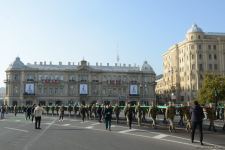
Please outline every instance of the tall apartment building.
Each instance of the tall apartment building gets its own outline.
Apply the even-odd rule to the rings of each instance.
[[[134,102],[139,101],[142,103],[149,103],[155,100],[155,73],[151,66],[145,61],[141,68],[137,66],[115,64],[115,66],[110,66],[108,63],[105,67],[102,64],[90,65],[87,61],[83,60],[77,65],[73,63],[69,62],[68,65],[63,65],[61,61],[57,66],[51,63],[43,62],[25,65],[18,56],[16,59],[9,67],[6,71],[6,91],[5,102],[9,105],[13,105],[17,104],[20,105],[37,103],[41,103],[45,105],[66,104],[64,105],[79,103],[77,102],[91,103],[108,101],[113,103],[117,102],[134,101]]]
[[[195,24],[187,31],[187,32],[184,40],[170,47],[163,55],[163,78],[157,81],[156,91],[160,96],[166,100],[173,100],[177,102],[181,102],[193,100],[197,95],[197,91],[201,88],[204,74],[208,72],[212,72],[218,74],[225,74],[225,33],[207,32],[203,32],[203,30]]]

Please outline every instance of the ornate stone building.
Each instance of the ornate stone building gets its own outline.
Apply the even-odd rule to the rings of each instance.
[[[210,72],[224,75],[225,71],[225,33],[203,32],[203,30],[195,24],[187,31],[185,40],[174,45],[167,50],[163,55],[163,78],[158,81],[156,88],[157,93],[163,95],[167,100],[172,99],[177,102],[181,102],[193,100],[197,96],[197,92],[202,85],[203,78],[205,73]]]
[[[58,65],[48,64],[45,62],[24,65],[18,56],[16,59],[9,67],[6,71],[6,93],[5,102],[9,105],[21,105],[26,104],[41,103],[45,105],[63,104],[65,105],[79,103],[96,103],[94,102],[102,103],[106,101],[113,103],[118,102],[123,103],[127,101],[140,101],[143,103],[148,103],[155,100],[155,73],[150,65],[145,61],[142,67],[121,65],[122,64],[115,64],[115,66],[110,66],[108,63],[105,67],[101,63],[94,66],[90,65],[87,61],[83,60],[76,65],[69,62],[68,65],[64,65],[60,61]]]

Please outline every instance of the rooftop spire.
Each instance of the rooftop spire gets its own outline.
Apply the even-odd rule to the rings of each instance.
[[[119,53],[119,46],[118,42],[116,48],[117,53],[117,57],[116,58],[118,64],[120,60]]]

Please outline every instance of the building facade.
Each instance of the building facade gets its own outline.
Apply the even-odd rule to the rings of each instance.
[[[197,91],[201,88],[203,79],[205,73],[213,73],[225,75],[225,33],[203,32],[203,30],[195,24],[187,31],[185,40],[174,45],[167,50],[163,55],[163,75],[162,79],[158,81],[156,88],[157,93],[163,96],[166,100],[172,100],[178,103],[181,102],[190,101],[196,98],[197,94]]]
[[[0,106],[5,103],[2,101],[4,100],[5,94],[5,88],[4,87],[0,87]]]
[[[50,61],[49,65],[44,62],[24,65],[18,56],[16,59],[9,67],[6,71],[6,78],[5,82],[6,86],[6,91],[5,102],[9,105],[21,105],[37,103],[41,103],[45,105],[65,104],[64,105],[80,103],[84,103],[88,104],[93,103],[101,103],[105,102],[118,103],[124,103],[127,101],[139,101],[143,103],[149,103],[155,100],[155,73],[151,66],[145,61],[142,67],[121,65],[122,64],[115,64],[115,66],[110,66],[108,63],[105,67],[102,64],[90,65],[87,61],[83,60],[76,65],[73,63],[69,62],[68,65],[64,65],[60,61],[58,65],[53,65]]]

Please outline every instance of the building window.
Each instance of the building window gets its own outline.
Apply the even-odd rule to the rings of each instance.
[[[203,75],[201,73],[200,75],[200,79],[202,80],[203,79]]]
[[[60,89],[60,95],[63,95],[64,94],[64,90],[62,86]]]
[[[14,76],[14,80],[18,80],[19,78],[18,79],[18,74],[15,74]]]
[[[194,45],[191,45],[191,50],[193,50],[194,49]]]
[[[191,55],[192,59],[194,59],[194,54]]]
[[[216,60],[217,59],[217,55],[215,53],[214,55],[214,59]]]
[[[212,64],[209,64],[209,70],[212,70]]]
[[[208,49],[211,50],[211,45],[208,45]]]
[[[213,45],[213,49],[216,50],[216,45]]]
[[[53,92],[52,88],[48,89],[50,90],[50,94],[54,93]]]
[[[210,61],[212,57],[210,53],[209,55],[209,59]]]
[[[18,94],[18,87],[16,86],[15,85],[14,90],[15,94]]]
[[[202,36],[198,35],[198,39],[201,39],[201,37]]]
[[[201,64],[199,64],[199,70],[202,71],[203,71],[203,65]]]
[[[217,64],[214,64],[214,70],[217,70],[218,69]]]
[[[199,54],[199,59],[202,59],[202,56],[203,55]]]
[[[192,64],[192,70],[195,70],[195,64]]]
[[[202,48],[202,46],[200,45],[198,45],[198,49],[201,50]]]
[[[47,94],[47,88],[45,86],[44,90],[44,94]]]

